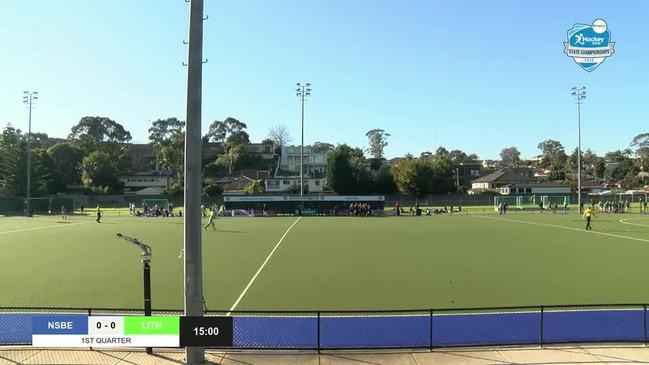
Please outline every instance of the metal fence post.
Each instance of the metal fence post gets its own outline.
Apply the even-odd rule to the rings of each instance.
[[[429,351],[432,352],[433,348],[433,311],[431,308],[429,311]]]
[[[317,313],[317,351],[319,355],[321,351],[321,339],[320,341],[321,331],[320,327],[321,325],[320,321],[321,319],[321,314],[319,310]]]
[[[641,307],[644,309],[642,317],[642,326],[643,330],[642,333],[642,337],[644,340],[644,345],[647,346],[647,306],[646,304]]]
[[[544,342],[544,306],[541,306],[541,310],[540,327],[540,347],[543,348]]]
[[[92,309],[90,308],[87,309],[88,316],[91,316],[92,312]],[[91,346],[89,348],[92,352],[93,348],[92,346]]]

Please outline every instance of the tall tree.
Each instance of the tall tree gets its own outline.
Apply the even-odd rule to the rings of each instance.
[[[559,141],[548,139],[538,144],[538,148],[542,151],[542,160],[539,166],[555,172],[563,171],[565,168],[566,159],[567,157],[563,145]]]
[[[558,141],[549,139],[539,143],[537,147],[542,151],[543,156],[552,156],[563,153],[565,152],[563,145]]]
[[[47,153],[47,149],[41,147],[32,150],[31,173],[32,186],[33,186],[32,190],[39,194],[53,193],[53,179],[54,175],[60,173],[55,168],[54,162],[50,155]]]
[[[379,194],[392,194],[397,191],[397,187],[394,181],[394,176],[393,176],[391,167],[387,163],[383,163],[380,167],[373,178],[374,182],[372,192]]]
[[[31,134],[31,138],[30,143],[32,148],[48,148],[50,143],[48,135],[44,133],[36,132],[32,132]]]
[[[622,162],[628,159],[627,155],[624,151],[620,150],[614,150],[616,151],[611,151],[607,152],[604,156],[605,160],[610,161],[618,162]]]
[[[636,163],[642,171],[649,172],[649,147],[641,147],[636,150],[636,154],[637,158]]]
[[[17,129],[8,124],[4,129],[0,135],[0,193],[7,196],[26,196],[27,152],[27,144],[25,136]],[[48,167],[42,165],[40,155],[32,153],[31,176],[31,183],[30,181],[32,195],[36,196],[47,192],[49,172],[45,169]]]
[[[517,147],[511,146],[513,147],[508,147],[501,150],[500,155],[503,165],[508,166],[517,167],[520,165],[521,161],[520,157],[520,153]]]
[[[453,178],[454,174],[453,167],[453,163],[450,152],[447,154],[438,154],[434,160],[428,162],[432,171],[433,177],[432,182],[431,193],[439,194],[442,193],[448,193],[455,190],[455,182]]]
[[[432,164],[432,160],[423,160],[412,157],[412,155],[408,155],[393,166],[392,171],[396,185],[399,191],[406,194],[410,194],[419,196],[429,193],[433,190],[433,180],[435,179]]]
[[[268,134],[268,138],[274,141],[275,145],[281,147],[286,145],[292,141],[292,138],[289,131],[287,127],[283,125],[277,125],[270,128]]]
[[[332,144],[324,142],[316,142],[312,145],[312,149],[313,153],[327,153],[335,148],[336,147]]]
[[[9,122],[3,129],[0,135],[0,163],[2,163],[6,158],[10,156],[12,149],[19,142],[22,137],[20,130],[15,128]],[[4,176],[7,172],[0,168],[0,180],[3,180]]]
[[[182,181],[184,161],[184,150],[173,144],[164,144],[159,146],[156,155],[156,168],[161,169],[168,170],[176,174],[178,184],[180,185]]]
[[[351,194],[355,192],[357,181],[353,171],[352,162],[352,157],[353,149],[346,144],[342,144],[329,151],[327,157],[327,179],[329,187],[338,194]]]
[[[99,147],[107,147],[112,150],[118,145],[129,142],[132,138],[130,132],[125,129],[121,124],[105,117],[83,117],[76,125],[72,127],[68,139],[75,141],[87,154],[95,150]]]
[[[464,161],[468,159],[468,155],[464,152],[460,150],[451,150],[449,153],[452,162],[455,164],[463,163]]]
[[[208,133],[203,138],[212,142],[225,142],[228,137],[234,133],[240,132],[244,132],[247,128],[246,124],[232,117],[228,117],[223,121],[214,120],[209,127]]]
[[[226,150],[223,154],[219,155],[216,160],[216,164],[220,166],[226,167],[228,172],[228,176],[231,176],[233,169],[236,164],[241,158],[243,154],[243,149],[241,145],[236,145],[228,148]]]
[[[83,151],[79,148],[69,143],[59,143],[49,148],[47,152],[52,160],[52,164],[53,166],[51,171],[52,179],[51,192],[55,193],[60,192],[66,192],[66,185],[77,183],[80,179],[80,167],[83,156]]]
[[[630,144],[632,147],[641,148],[645,147],[649,147],[649,133],[642,133],[635,136]]]
[[[598,156],[590,149],[588,149],[583,153],[582,158],[582,165],[585,173],[589,175],[594,175],[595,173],[595,161],[596,163]]]
[[[181,121],[176,118],[167,118],[154,121],[149,129],[149,139],[154,147],[156,168],[169,170],[176,175],[178,184],[182,184],[182,178],[184,167],[184,152],[185,122]]]
[[[630,145],[636,148],[635,153],[637,157],[636,164],[638,166],[642,173],[645,173],[649,172],[649,133],[641,133],[634,137]],[[644,184],[647,177],[643,174],[641,180]]]
[[[578,150],[576,147],[571,154],[566,160],[564,167],[565,173],[570,174],[575,174],[578,170],[577,171],[578,160],[577,155],[578,157]],[[584,155],[583,151],[581,155],[582,167],[582,175],[585,171],[584,166]]]
[[[435,158],[450,158],[450,153],[447,149],[442,146],[438,147],[435,153]]]
[[[82,181],[84,185],[88,187],[100,188],[107,190],[115,188],[119,186],[117,177],[119,172],[118,167],[118,163],[114,156],[105,151],[97,150],[84,157],[82,161]]]
[[[232,133],[227,137],[226,141],[226,145],[229,146],[241,146],[245,144],[249,144],[250,142],[249,136],[247,132],[245,131],[237,131]]]
[[[26,143],[21,139],[14,144],[3,146],[2,151],[3,156],[1,165],[2,177],[0,188],[0,192],[6,196],[26,196],[26,158],[22,156],[26,156],[27,147]],[[32,184],[37,180],[32,179]],[[32,185],[32,190],[36,187]]]
[[[149,135],[149,140],[153,143],[165,144],[172,142],[184,142],[184,138],[185,122],[172,117],[173,118],[158,119],[152,122],[152,126],[148,129]]]
[[[605,159],[599,156],[595,162],[595,176],[600,179],[602,179],[605,177],[606,167]]]
[[[377,159],[381,159],[384,158],[384,148],[388,145],[387,138],[391,135],[382,129],[371,129],[365,134],[368,139],[369,147],[369,152],[371,156]]]

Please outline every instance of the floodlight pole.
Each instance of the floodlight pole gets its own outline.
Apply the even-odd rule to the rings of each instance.
[[[27,104],[29,111],[28,123],[27,146],[27,160],[26,183],[26,216],[31,217],[31,174],[31,128],[32,112],[33,104],[38,98],[38,92],[23,91],[23,103]]]
[[[151,248],[136,238],[117,233],[117,237],[135,245],[141,250],[141,258],[143,266],[144,301],[144,308],[145,316],[151,316],[152,312],[151,295],[151,285],[150,264],[152,256]],[[146,354],[152,354],[153,352],[151,347],[146,347]]]
[[[581,214],[582,212],[582,205],[581,172],[581,134],[580,111],[580,107],[583,101],[586,97],[586,88],[582,86],[581,88],[573,87],[572,90],[572,94],[575,98],[576,102],[578,106],[578,140],[577,153],[578,151],[577,159],[578,195],[578,213]]]
[[[297,83],[296,95],[301,97],[301,134],[300,157],[300,196],[304,196],[304,189],[303,180],[304,172],[303,174],[304,164],[304,115],[305,97],[310,96],[311,88],[310,90],[311,83]]]
[[[201,222],[201,146],[202,96],[203,30],[203,0],[190,0],[188,55],[187,65],[188,69],[187,82],[185,151],[184,198],[185,205],[184,226],[184,312],[185,316],[204,316],[203,300]],[[205,360],[205,349],[201,347],[187,347],[185,352],[187,364],[203,364]]]

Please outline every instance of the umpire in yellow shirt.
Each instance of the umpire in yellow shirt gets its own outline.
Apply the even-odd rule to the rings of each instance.
[[[592,230],[591,223],[591,218],[594,214],[594,213],[589,206],[585,210],[583,215],[586,219],[586,230]]]

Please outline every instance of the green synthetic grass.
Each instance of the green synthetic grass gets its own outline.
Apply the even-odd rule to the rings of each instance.
[[[500,216],[493,214],[459,214],[438,216],[366,218],[352,217],[303,217],[289,232],[239,303],[236,309],[311,310],[454,308],[553,304],[636,303],[649,302],[646,279],[649,275],[649,217],[636,214],[599,215],[593,219],[594,232],[583,232],[584,221],[575,214],[527,214]],[[119,232],[140,238],[153,247],[152,275],[153,308],[182,308],[182,260],[178,259],[182,244],[182,218],[143,218],[108,216],[98,225],[92,218],[75,216],[64,223],[59,217],[0,218],[0,306],[142,307],[142,271],[138,250],[114,236]],[[211,309],[230,309],[276,244],[297,217],[276,218],[225,218],[216,220],[217,231],[203,231],[204,289],[207,306]]]

